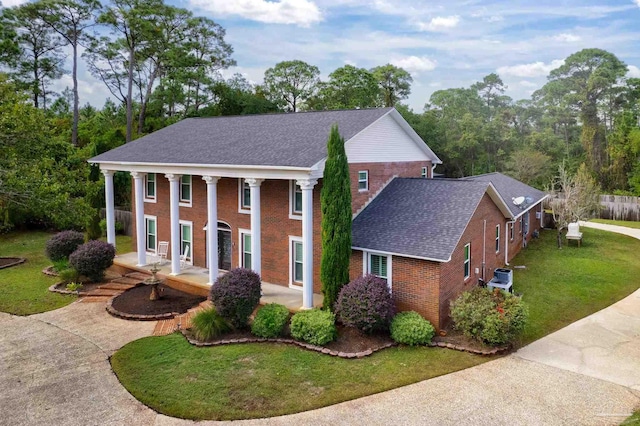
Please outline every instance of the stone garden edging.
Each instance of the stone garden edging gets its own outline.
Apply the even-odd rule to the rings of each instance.
[[[59,276],[59,274],[53,269],[56,268],[52,265],[43,269],[42,272],[45,275],[55,277]]]
[[[112,305],[114,299],[120,295],[116,295],[109,299],[106,306],[106,309],[108,313],[116,317],[127,320],[142,321],[157,321],[171,319],[181,314],[176,312],[167,313],[151,315],[133,314],[125,313],[115,309]]]
[[[28,259],[24,258],[4,257],[6,259],[16,259],[15,262],[0,266],[0,269],[2,269],[18,265],[24,263]]]

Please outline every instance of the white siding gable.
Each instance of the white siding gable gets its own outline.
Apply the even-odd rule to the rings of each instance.
[[[433,160],[427,152],[428,148],[419,146],[415,139],[411,137],[391,115],[387,114],[346,142],[345,148],[349,163],[401,162],[406,161],[424,161]]]

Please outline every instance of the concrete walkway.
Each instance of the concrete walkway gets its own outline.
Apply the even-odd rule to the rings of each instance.
[[[640,406],[640,289],[624,300],[537,341],[513,354],[469,369],[378,394],[308,412],[268,419],[235,422],[244,425],[299,425],[350,424],[386,425],[392,424],[427,425],[616,425]],[[128,342],[152,334],[156,322],[130,322],[111,317],[104,311],[104,303],[76,302],[61,309],[28,317],[16,317],[0,312],[0,425],[187,425],[195,423],[158,414],[135,400],[120,384],[110,368],[108,356]],[[198,426],[220,424],[216,422],[197,422]]]

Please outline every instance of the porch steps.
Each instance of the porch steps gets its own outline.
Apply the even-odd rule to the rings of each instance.
[[[122,290],[106,289],[102,288],[98,288],[89,292],[88,291],[88,296],[93,296],[93,297],[97,296],[112,297],[118,295],[122,293]]]
[[[137,286],[139,284],[137,283],[135,284],[121,283],[117,281],[112,281],[112,282],[98,287],[99,289],[112,290],[122,292]]]
[[[126,274],[125,277],[131,279],[138,280],[138,282],[144,281],[146,279],[150,278],[151,276],[152,275],[140,272],[131,272],[133,273]]]
[[[78,301],[78,303],[106,303],[109,299],[109,298],[113,296],[82,296]]]
[[[129,277],[123,277],[112,280],[111,283],[115,283],[123,285],[127,285],[131,287],[133,287],[141,283],[142,283],[143,280],[138,279]]]
[[[161,336],[170,334],[181,329],[186,329],[191,327],[191,320],[198,311],[208,308],[212,306],[212,301],[206,300],[195,307],[190,309],[185,313],[177,316],[171,319],[158,321],[153,333],[154,336]]]

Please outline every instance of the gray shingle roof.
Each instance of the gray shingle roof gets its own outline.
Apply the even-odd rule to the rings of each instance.
[[[354,219],[352,229],[352,245],[356,247],[442,261],[448,261],[483,195],[489,186],[488,182],[450,179],[396,178]]]
[[[89,162],[124,162],[147,163],[245,165],[269,166],[310,167],[327,156],[326,145],[332,124],[338,124],[340,133],[346,141],[389,112],[392,108],[313,112],[186,119],[93,158]]]
[[[533,198],[533,202],[527,206],[533,206],[546,196],[546,193],[536,189],[502,173],[497,172],[463,178],[463,180],[467,180],[487,182],[491,182],[505,202],[514,217],[520,215],[524,210],[513,204],[513,199],[522,196]]]

